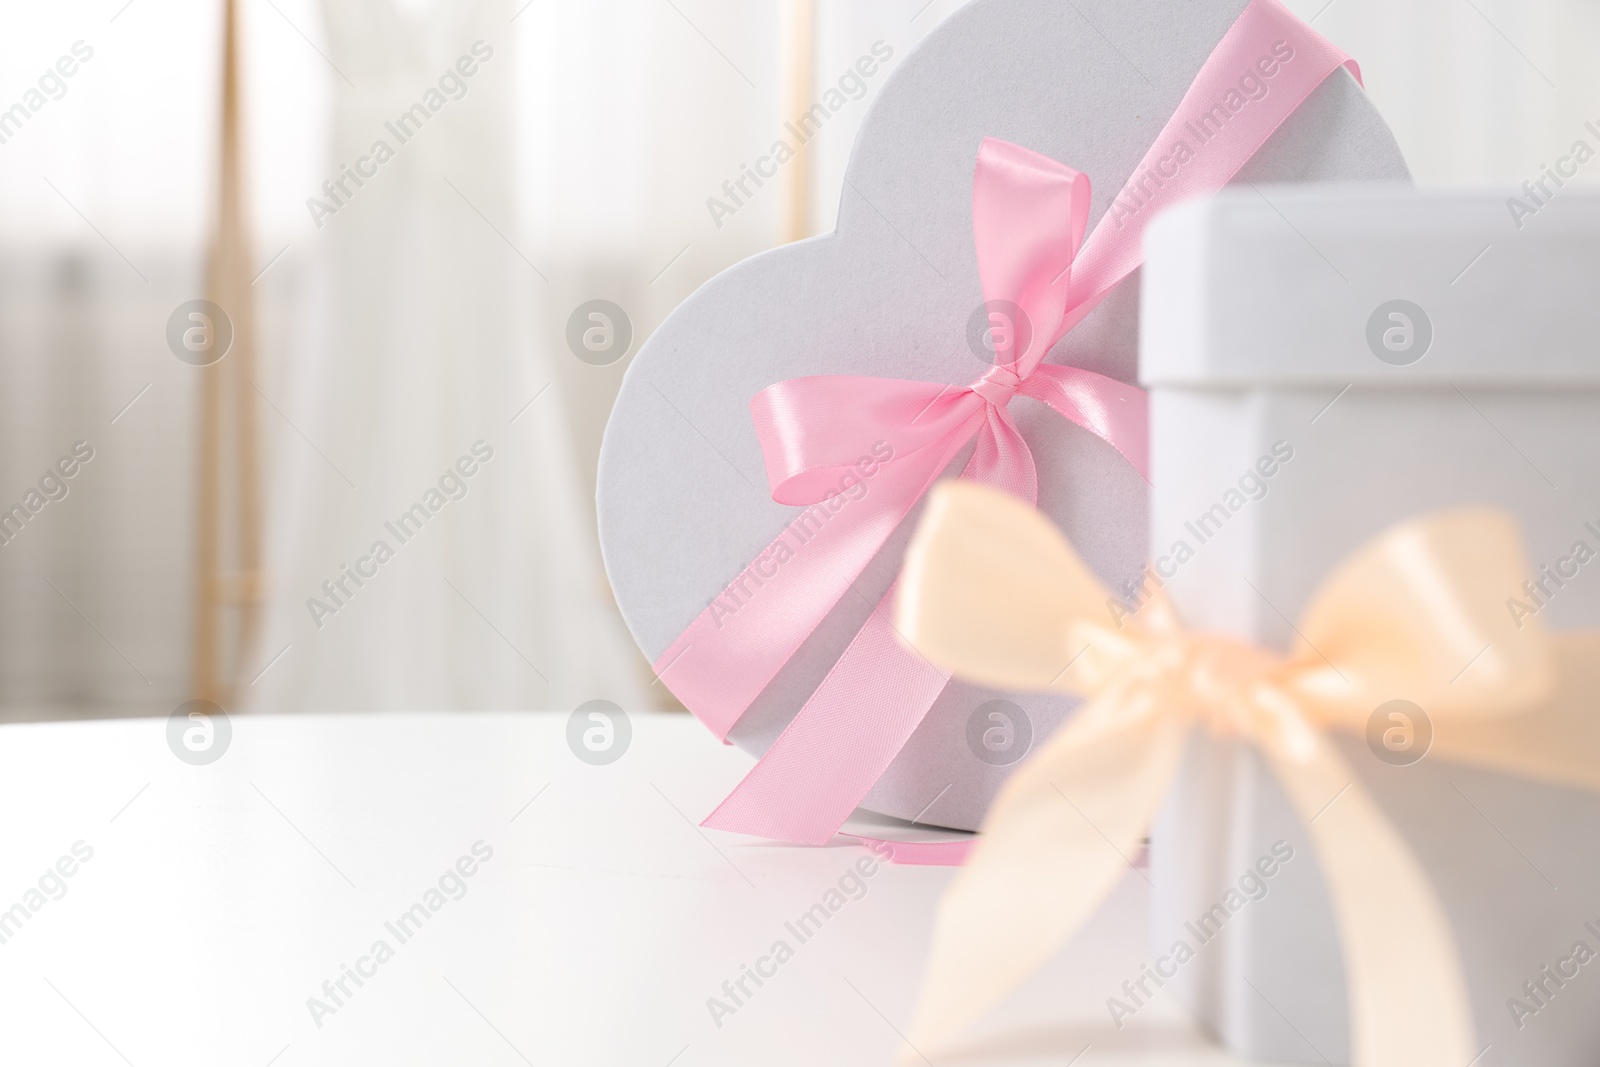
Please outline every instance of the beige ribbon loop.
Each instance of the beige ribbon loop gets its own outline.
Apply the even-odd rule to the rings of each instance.
[[[1456,759],[1600,789],[1600,730],[1572,692],[1600,690],[1593,640],[1559,645],[1531,618],[1516,628],[1502,601],[1528,571],[1516,523],[1500,512],[1467,508],[1394,526],[1350,557],[1317,589],[1300,627],[1301,643],[1287,658],[1216,635],[1183,632],[1164,599],[1119,620],[1104,589],[1056,530],[1037,513],[1004,493],[975,484],[946,482],[934,491],[902,573],[897,629],[927,659],[963,678],[998,688],[1069,691],[1088,697],[1088,703],[1013,775],[997,797],[970,858],[942,900],[912,1042],[925,1050],[942,1045],[1005,998],[1085,922],[1120,878],[1164,797],[1194,722],[1247,739],[1261,750],[1311,831],[1338,922],[1350,989],[1352,1052],[1357,1067],[1461,1067],[1476,1055],[1468,996],[1452,932],[1425,870],[1322,730],[1362,730],[1375,706],[1398,697],[1421,703],[1435,723],[1435,743]],[[1569,673],[1579,648],[1589,651],[1582,679]],[[1579,737],[1588,742],[1585,759],[1569,752]]]
[[[967,863],[939,905],[927,982],[912,1032],[918,1047],[936,1047],[977,1021],[1041,965],[1090,915],[1125,873],[1177,768],[1189,726],[1148,704],[1143,714],[1101,714],[1109,708],[1089,706],[1013,776],[992,811]]]
[[[1476,1057],[1468,995],[1454,939],[1441,905],[1419,861],[1334,747],[1321,737],[1310,756],[1292,757],[1264,745],[1267,760],[1308,827],[1328,889],[1344,953],[1350,1011],[1352,1063],[1361,1067],[1463,1067]]]

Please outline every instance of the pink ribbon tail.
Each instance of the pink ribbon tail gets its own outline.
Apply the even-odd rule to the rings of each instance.
[[[890,861],[898,865],[959,866],[964,864],[967,857],[977,840],[975,836],[958,839],[934,841],[899,841],[888,839],[863,837],[847,834],[843,836],[859,841],[880,855],[887,855]]]

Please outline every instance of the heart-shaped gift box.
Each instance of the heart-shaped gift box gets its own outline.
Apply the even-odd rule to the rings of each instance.
[[[1013,142],[1087,174],[1094,187],[1088,224],[1097,224],[1176,109],[1204,62],[1248,4],[1244,0],[974,0],[901,59],[864,117],[846,173],[835,232],[753,256],[706,283],[664,321],[629,366],[606,432],[599,468],[598,515],[603,556],[622,613],[642,649],[655,662],[800,511],[773,501],[751,411],[751,398],[775,382],[815,375],[861,375],[966,385],[991,367],[971,338],[986,318],[973,239],[974,160],[985,137]],[[975,829],[1008,771],[1072,710],[1067,697],[993,693],[951,681],[861,806],[880,814],[958,829]],[[1038,464],[1038,506],[1060,526],[1103,582],[1115,590],[1140,577],[1148,553],[1146,481],[1109,443],[1026,399],[1009,407]],[[1241,183],[1408,179],[1404,162],[1387,127],[1350,73],[1336,69],[1271,136],[1234,179]],[[913,510],[830,613],[730,729],[727,739],[755,756],[767,751],[829,671],[894,580],[920,507]],[[1123,279],[1045,358],[1133,384],[1137,379],[1138,272]],[[990,721],[1002,725],[1003,747],[979,744]],[[973,450],[970,444],[950,466],[955,475]]]

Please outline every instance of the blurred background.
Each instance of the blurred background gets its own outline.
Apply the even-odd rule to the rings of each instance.
[[[7,4],[0,18],[0,528],[0,720],[167,714],[192,697],[242,711],[554,707],[605,697],[631,708],[671,706],[615,613],[594,541],[594,469],[604,422],[627,362],[671,308],[717,271],[767,247],[831,229],[854,131],[885,77],[872,78],[791,164],[727,214],[708,205],[849,67],[881,40],[900,58],[962,3],[957,0],[79,0],[61,4]],[[1291,0],[1290,6],[1358,60],[1421,185],[1521,184],[1600,121],[1600,6],[1589,0]],[[626,357],[603,365],[578,358],[568,340],[569,318],[592,299],[617,304],[633,331]]]

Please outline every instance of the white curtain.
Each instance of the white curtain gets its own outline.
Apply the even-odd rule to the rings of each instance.
[[[518,247],[512,207],[508,116],[513,67],[507,2],[401,7],[386,0],[341,0],[324,4],[330,62],[338,73],[329,177],[365,171],[322,198],[336,213],[322,217],[304,336],[287,352],[278,440],[268,451],[283,464],[268,510],[270,616],[252,670],[266,672],[248,689],[248,707],[261,710],[569,707],[598,696],[636,707],[643,699],[638,657],[607,604],[551,352],[529,344],[530,293],[546,284],[533,250]]]
[[[625,360],[607,368],[582,365],[564,349],[565,319],[580,302],[602,296],[627,308],[638,344],[678,302],[713,273],[777,241],[784,188],[777,182],[719,230],[704,201],[767,146],[785,116],[787,0],[280,0],[244,4],[249,143],[262,321],[259,416],[265,440],[272,603],[243,675],[251,708],[565,706],[595,696],[648,703],[663,696],[610,611],[590,528],[594,452]],[[9,4],[0,19],[0,63],[9,105],[79,39],[95,53],[0,151],[0,508],[18,501],[77,439],[89,440],[97,456],[0,557],[0,717],[165,712],[187,697],[192,540],[194,374],[165,348],[167,314],[198,292],[212,194],[220,2],[79,4]],[[1522,183],[1600,118],[1600,7],[1586,0],[1289,0],[1291,7],[1361,61],[1369,87],[1423,184]],[[963,0],[817,0],[816,84],[823,87],[878,38],[903,56]],[[319,229],[305,205],[482,37],[495,56]],[[496,457],[318,630],[304,603],[361,556],[479,438]],[[846,159],[868,97],[831,121],[815,143],[814,227],[831,227]],[[549,381],[557,383],[512,424],[515,411]]]
[[[1586,120],[1600,119],[1600,65],[1594,62],[1595,43],[1600,40],[1600,5],[1584,0],[1291,0],[1289,6],[1361,63],[1368,91],[1395,133],[1420,186],[1450,186],[1494,184],[1516,186],[1540,173],[1540,166],[1567,152]],[[1600,179],[1585,173],[1578,180],[1589,184]]]
[[[188,638],[190,514],[194,466],[187,439],[192,425],[193,379],[161,345],[159,332],[170,308],[188,296],[193,280],[184,259],[142,252],[134,269],[91,235],[58,246],[0,255],[0,512],[37,507],[19,531],[13,516],[0,532],[0,717],[34,717],[67,708],[76,714],[165,712],[184,683]]]

